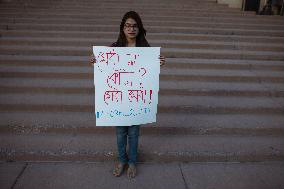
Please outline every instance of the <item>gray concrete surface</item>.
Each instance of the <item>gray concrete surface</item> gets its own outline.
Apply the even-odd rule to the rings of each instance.
[[[183,164],[183,170],[185,179],[188,183],[188,188],[193,189],[257,189],[284,189],[284,182],[283,177],[284,175],[283,162],[279,163],[272,162],[266,162],[264,163],[208,163]]]
[[[283,37],[277,36],[272,37],[256,36],[234,35],[218,35],[214,34],[190,33],[184,34],[186,33],[178,33],[174,32],[169,35],[164,32],[158,33],[151,33],[147,34],[147,39],[152,40],[156,39],[169,40],[195,40],[197,39],[202,41],[206,40],[221,41],[229,41],[233,42],[237,41],[240,42],[269,43],[274,43],[282,44],[284,40],[283,41]],[[99,31],[95,32],[87,31],[55,31],[27,30],[2,30],[2,36],[6,38],[7,37],[51,37],[56,38],[61,37],[68,38],[72,37],[73,38],[98,38],[102,37],[115,39],[118,34],[117,32],[105,31]],[[71,14],[72,15],[64,15],[70,17],[75,16]],[[61,13],[60,17],[65,17]],[[40,17],[43,15],[38,15],[36,16]],[[54,15],[48,15],[53,17]],[[269,20],[270,22],[274,20]]]
[[[8,189],[12,188],[12,187],[15,183],[18,178],[18,177],[24,168],[25,167],[25,163],[23,162],[7,163],[1,162],[0,165],[0,188],[3,189]]]
[[[207,107],[213,107],[236,108],[284,108],[279,102],[283,101],[283,98],[277,99],[278,98],[273,99],[270,97],[231,97],[199,96],[191,96],[191,97],[179,95],[171,96],[166,95],[164,96],[160,95],[158,107],[177,107],[181,108],[186,107],[200,107],[198,106]],[[0,103],[5,105],[8,101],[10,105],[11,104],[22,104],[39,105],[44,104],[57,105],[61,103],[65,105],[86,105],[91,107],[95,104],[95,100],[92,94],[88,94],[0,94]]]
[[[129,180],[125,172],[121,177],[114,177],[112,174],[113,162],[106,163],[86,162],[13,162],[8,163],[0,162],[0,184],[2,189],[8,189],[12,188],[17,189],[79,189],[77,188],[86,189],[107,189],[111,188],[114,189],[118,188],[127,189],[133,188],[140,189],[144,188],[149,189],[214,189],[212,188],[224,189],[284,189],[284,182],[282,178],[284,174],[284,162],[234,163],[172,163],[168,164],[156,163],[139,163],[137,167],[138,173],[136,178]]]
[[[174,162],[178,161],[182,162],[215,161],[265,161],[269,160],[278,161],[284,159],[284,140],[283,135],[279,136],[259,136],[231,135],[229,136],[223,135],[150,135],[144,134],[139,138],[138,157],[138,161],[143,162]],[[77,161],[81,160],[88,161],[110,161],[115,160],[117,155],[116,138],[114,134],[105,134],[63,133],[56,132],[52,133],[19,133],[12,134],[6,133],[0,134],[0,156],[1,160],[48,161],[66,161],[70,160]]]
[[[264,116],[251,114],[251,115],[236,114],[232,115],[222,114],[217,115],[205,114],[190,114],[192,115],[184,114],[158,113],[157,116],[157,123],[145,124],[142,129],[147,128],[150,130],[154,130],[153,126],[159,128],[175,128],[175,132],[179,129],[184,131],[187,127],[193,131],[201,131],[200,134],[204,133],[206,129],[211,131],[215,129],[220,132],[223,129],[234,129],[235,131],[243,129],[247,129],[252,131],[251,135],[258,129],[273,129],[277,128],[284,129],[284,119],[283,115],[268,115]],[[95,121],[94,112],[77,113],[63,112],[54,112],[44,114],[35,112],[1,112],[0,115],[1,119],[0,128],[2,129],[10,126],[14,128],[14,131],[21,132],[27,130],[33,130],[35,129],[42,132],[45,132],[47,128],[68,128],[77,128],[77,132],[80,132],[80,128],[87,128],[95,132],[103,127],[95,127]],[[191,133],[182,133],[186,135]]]

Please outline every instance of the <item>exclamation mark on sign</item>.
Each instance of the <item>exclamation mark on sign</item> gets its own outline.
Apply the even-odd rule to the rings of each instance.
[[[151,103],[152,95],[152,90],[150,90],[150,100],[149,105]]]
[[[98,112],[100,111],[96,112],[96,117],[99,118],[102,116],[103,112],[104,111]]]

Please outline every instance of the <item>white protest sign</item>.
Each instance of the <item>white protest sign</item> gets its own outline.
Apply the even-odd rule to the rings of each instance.
[[[156,122],[156,118],[158,99],[159,84],[160,62],[159,58],[160,52],[160,47],[116,47],[94,46],[93,50],[96,60],[94,67],[95,102],[96,126],[129,126]]]

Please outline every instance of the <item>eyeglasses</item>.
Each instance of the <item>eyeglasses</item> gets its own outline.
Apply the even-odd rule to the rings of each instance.
[[[127,30],[131,30],[129,29],[133,28],[133,30],[137,30],[138,28],[139,27],[135,24],[133,25],[129,24],[125,24],[124,26]]]

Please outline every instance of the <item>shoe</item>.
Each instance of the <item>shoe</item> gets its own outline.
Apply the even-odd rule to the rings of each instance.
[[[122,172],[123,174],[124,168],[126,164],[124,164],[120,162],[116,164],[114,169],[113,170],[113,175],[117,177],[121,176]]]
[[[135,177],[137,173],[137,170],[135,165],[134,164],[130,164],[127,171],[127,175],[129,179],[131,179]]]

